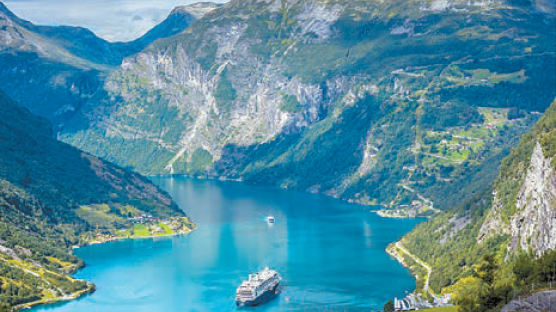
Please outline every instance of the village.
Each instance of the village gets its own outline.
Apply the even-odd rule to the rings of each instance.
[[[147,213],[142,213],[135,216],[126,218],[127,224],[118,229],[102,229],[97,227],[95,231],[83,235],[86,244],[96,244],[129,238],[130,239],[156,237],[163,237],[172,236],[189,233],[194,229],[195,225],[190,221],[188,217],[174,217],[162,218],[153,216]]]

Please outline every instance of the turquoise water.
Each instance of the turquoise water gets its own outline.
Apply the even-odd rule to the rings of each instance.
[[[248,274],[268,266],[279,271],[283,278],[284,290],[277,299],[253,310],[258,311],[365,311],[380,309],[386,301],[396,296],[403,297],[406,290],[414,290],[415,282],[407,270],[385,253],[384,248],[415,226],[420,221],[413,219],[386,219],[369,212],[367,207],[349,204],[323,196],[249,186],[240,183],[196,180],[178,177],[161,177],[153,180],[170,193],[179,204],[199,224],[199,229],[187,236],[156,239],[128,240],[84,247],[76,250],[77,255],[83,258],[87,266],[74,275],[94,282],[98,288],[95,293],[73,301],[38,307],[34,311],[160,312],[165,311],[234,311],[234,290]],[[264,221],[267,214],[276,216],[276,224],[270,226]]]

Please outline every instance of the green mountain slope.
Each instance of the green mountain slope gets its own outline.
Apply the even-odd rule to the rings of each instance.
[[[53,139],[50,124],[43,119],[35,116],[9,99],[0,91],[0,191],[0,275],[0,312],[12,307],[23,308],[25,304],[68,299],[94,289],[86,282],[73,279],[67,275],[83,265],[82,261],[71,254],[70,248],[75,245],[121,237],[134,236],[133,227],[135,222],[131,217],[148,214],[158,218],[156,222],[147,222],[152,235],[168,235],[167,231],[156,231],[157,222],[165,222],[174,233],[188,232],[192,226],[187,218],[167,194],[161,191],[147,179],[99,159]]]
[[[494,180],[501,159],[544,110],[556,94],[555,13],[550,7],[527,1],[321,1],[317,0],[275,1],[233,1],[207,14],[182,33],[156,42],[140,53],[126,60],[125,66],[110,75],[103,87],[105,93],[89,100],[83,107],[84,114],[67,123],[59,137],[65,141],[104,158],[147,174],[183,174],[216,176],[328,194],[344,199],[367,204],[380,204],[400,210],[401,214],[425,214],[457,204],[478,193]]]
[[[140,51],[156,40],[174,35],[184,30],[199,16],[199,9],[187,7],[172,12],[167,19],[141,37],[131,42],[108,42],[98,37],[88,29],[64,26],[45,26],[35,25],[16,16],[0,1],[0,65],[0,83],[9,96],[28,108],[34,113],[47,118],[52,121],[58,130],[70,116],[79,114],[81,105],[94,95],[102,84],[107,74],[119,66],[124,58]],[[207,5],[207,10],[213,6]]]
[[[430,286],[436,292],[458,289],[458,281],[465,277],[473,276],[474,265],[479,264],[485,255],[494,255],[497,261],[504,264],[498,278],[500,283],[519,283],[511,273],[512,267],[511,262],[516,254],[524,253],[537,257],[552,253],[553,262],[556,248],[556,224],[554,220],[556,213],[556,102],[553,102],[534,127],[522,137],[519,143],[503,161],[497,179],[491,186],[463,205],[440,215],[420,225],[400,241],[405,247],[432,267]]]

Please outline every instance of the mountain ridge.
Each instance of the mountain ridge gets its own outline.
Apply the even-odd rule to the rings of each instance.
[[[189,26],[195,19],[192,15],[183,11],[171,15],[169,20],[165,20],[143,36],[131,42],[118,42],[112,43],[98,37],[91,31],[82,27],[60,26],[40,26],[19,18],[0,2],[0,63],[4,65],[0,70],[0,83],[9,95],[34,113],[51,120],[57,132],[63,126],[65,121],[72,116],[80,113],[81,106],[96,94],[108,74],[126,57],[140,51],[156,40],[179,33]],[[34,73],[32,78],[29,73]]]
[[[429,1],[407,2],[271,1],[233,1],[202,18],[184,32],[156,42],[140,53],[126,59],[120,68],[110,75],[103,87],[106,94],[87,103],[83,115],[66,124],[59,138],[95,154],[147,174],[183,174],[227,178],[321,193],[365,204],[377,204],[423,214],[431,213],[436,206],[445,209],[447,202],[440,200],[452,188],[476,188],[470,179],[484,186],[495,178],[497,164],[515,141],[536,119],[535,111],[543,112],[555,95],[549,85],[556,83],[553,41],[554,16],[537,11],[534,4],[503,1]],[[350,139],[345,147],[335,131]],[[357,116],[357,109],[377,115]],[[351,127],[349,118],[362,118]],[[324,169],[315,158],[330,166]],[[454,201],[466,200],[453,195]]]

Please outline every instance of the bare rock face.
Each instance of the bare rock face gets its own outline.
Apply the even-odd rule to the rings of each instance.
[[[512,239],[510,247],[514,250],[531,248],[538,256],[547,250],[556,248],[556,175],[550,163],[550,159],[546,158],[538,141],[532,155],[530,166],[522,186],[518,194],[516,205],[518,212],[511,220],[510,227],[510,232]]]
[[[179,6],[174,9],[171,14],[173,13],[177,13],[181,12],[190,14],[197,19],[201,18],[208,13],[223,6],[224,5],[216,3],[210,2],[200,2],[194,3],[189,5]]]
[[[508,234],[509,230],[508,231],[507,226],[502,219],[500,215],[503,208],[500,200],[497,196],[496,192],[494,192],[493,197],[494,197],[492,207],[486,219],[479,230],[479,234],[477,240],[478,243],[482,243],[493,234]]]
[[[556,291],[552,290],[553,291],[543,291],[533,294],[528,297],[524,298],[518,298],[513,300],[503,307],[501,311],[503,312],[526,311],[535,312],[550,311],[554,311],[556,304]]]
[[[556,248],[556,174],[550,163],[550,159],[545,156],[541,145],[537,142],[532,154],[529,166],[523,182],[519,190],[515,203],[515,213],[509,217],[509,221],[504,221],[502,217],[504,207],[495,192],[491,211],[482,225],[477,240],[480,244],[493,235],[507,234],[512,238],[508,247],[512,251],[527,250],[531,249],[538,257],[548,250]]]
[[[295,78],[289,79],[277,74],[278,69],[271,65],[263,66],[254,62],[245,43],[237,43],[238,39],[246,29],[242,23],[228,27],[213,29],[214,35],[220,38],[217,50],[219,61],[215,76],[205,69],[179,44],[172,47],[146,51],[124,61],[119,72],[115,73],[107,82],[106,88],[112,97],[120,97],[127,103],[141,102],[146,93],[135,93],[136,81],[146,82],[143,88],[150,94],[161,94],[164,100],[158,103],[166,106],[168,110],[177,109],[180,120],[161,131],[179,131],[179,138],[168,140],[159,137],[159,132],[148,131],[148,126],[137,130],[132,123],[121,122],[136,117],[137,112],[129,111],[129,105],[118,108],[110,120],[105,123],[106,134],[110,137],[121,137],[150,140],[154,140],[173,151],[173,155],[164,168],[171,173],[173,165],[187,151],[203,149],[209,152],[215,160],[219,159],[221,150],[225,144],[248,145],[267,141],[282,132],[307,126],[317,119],[322,99],[322,91],[318,85],[306,84]],[[282,107],[286,97],[291,97],[300,107],[298,112],[285,112]],[[225,103],[217,97],[226,83],[228,93],[234,93],[233,99]],[[258,74],[249,74],[231,69],[240,65]],[[134,81],[128,82],[130,76]],[[244,51],[238,54],[237,50]]]

